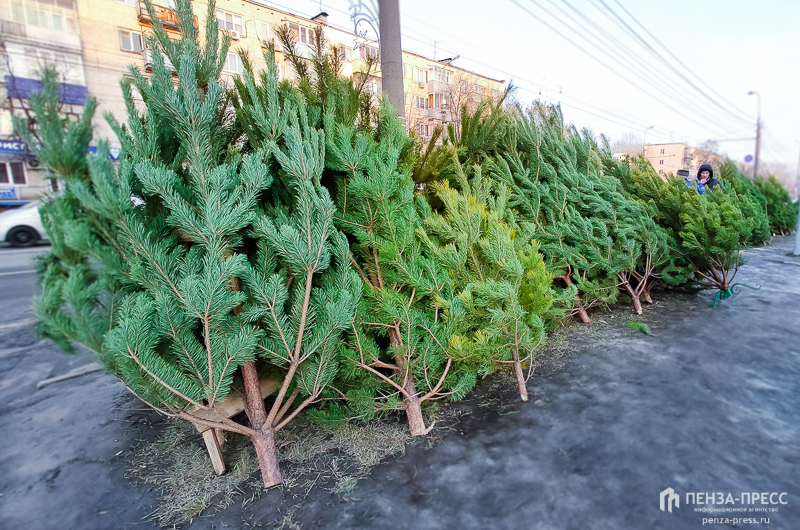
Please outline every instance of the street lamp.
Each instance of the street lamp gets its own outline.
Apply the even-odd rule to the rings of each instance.
[[[646,137],[647,131],[651,130],[650,129],[654,128],[654,126],[651,126],[646,129],[645,130],[643,136],[643,150],[646,157]]]
[[[761,106],[760,101],[760,93],[756,91],[750,91],[747,95],[756,95],[758,98],[758,114],[756,136],[755,157],[754,161],[754,165],[753,178],[757,177],[759,159],[760,141],[760,132],[761,128],[760,109]]]

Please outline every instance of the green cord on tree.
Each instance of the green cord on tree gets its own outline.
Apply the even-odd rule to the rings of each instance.
[[[715,295],[713,303],[709,304],[710,307],[714,308],[719,300],[724,300],[731,297],[736,294],[742,291],[736,287],[740,286],[755,290],[759,290],[760,286],[753,287],[742,283],[733,284],[733,285],[726,289],[720,289]]]

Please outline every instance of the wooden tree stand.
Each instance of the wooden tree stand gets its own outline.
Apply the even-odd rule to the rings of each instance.
[[[215,472],[218,476],[226,472],[226,466],[221,451],[224,440],[224,433],[220,430],[196,422],[192,422],[198,432],[202,435]],[[246,409],[244,395],[240,392],[234,391],[224,401],[217,403],[215,407],[221,416],[230,418]],[[279,388],[279,381],[267,378],[259,381],[262,396],[269,396]],[[200,418],[205,418],[207,412],[199,408],[189,412],[190,415]]]

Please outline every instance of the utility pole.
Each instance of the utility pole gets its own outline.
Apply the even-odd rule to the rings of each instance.
[[[382,88],[387,93],[405,128],[405,111],[403,77],[403,71],[399,7],[399,0],[379,0],[379,18]]]
[[[758,115],[757,122],[756,139],[755,154],[754,165],[753,178],[755,179],[758,174],[760,143],[761,124],[760,111],[761,106],[760,99],[760,93],[756,91],[750,91],[747,95],[756,95],[758,99]]]

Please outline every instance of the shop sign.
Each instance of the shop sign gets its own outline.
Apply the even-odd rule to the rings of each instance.
[[[16,199],[15,186],[0,186],[0,199],[7,200],[12,200]]]

